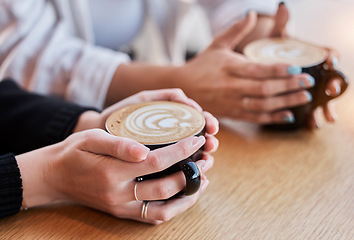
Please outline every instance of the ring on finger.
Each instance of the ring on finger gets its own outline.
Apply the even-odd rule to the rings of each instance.
[[[149,201],[143,201],[142,205],[141,216],[142,219],[147,219],[147,213],[148,209]]]
[[[137,187],[138,181],[136,181],[134,187],[134,196],[136,201],[140,202],[141,200],[138,199],[137,194]]]

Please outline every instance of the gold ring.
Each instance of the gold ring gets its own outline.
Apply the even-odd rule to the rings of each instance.
[[[149,201],[143,201],[141,213],[141,218],[143,219],[147,219],[147,213]]]
[[[138,180],[135,184],[134,189],[134,196],[136,201],[140,202],[140,201],[137,196],[137,188]]]

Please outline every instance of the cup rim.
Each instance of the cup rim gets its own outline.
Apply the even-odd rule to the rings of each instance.
[[[179,141],[192,136],[197,136],[202,133],[206,125],[206,120],[202,113],[201,113],[192,107],[186,104],[178,102],[170,101],[151,101],[147,102],[141,102],[144,103],[152,103],[152,102],[156,103],[161,102],[161,103],[165,102],[170,103],[176,103],[184,105],[193,109],[197,112],[202,116],[203,122],[200,127],[201,128],[198,128],[189,135],[182,138],[178,140],[174,140],[166,142],[146,143],[145,143],[138,141],[135,139],[129,138],[140,143],[146,146],[147,146],[168,145],[176,143]],[[123,137],[125,136],[120,136],[115,134],[111,132],[108,126],[108,121],[113,114],[117,112],[122,111],[122,109],[127,108],[130,106],[135,105],[135,104],[131,104],[121,108],[111,113],[108,117],[105,122],[105,127],[107,132],[114,136]],[[137,104],[141,104],[142,103],[137,103]]]

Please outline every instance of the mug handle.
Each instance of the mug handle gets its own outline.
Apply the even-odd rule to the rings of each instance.
[[[322,96],[317,98],[317,101],[313,104],[313,108],[320,106],[325,104],[331,100],[343,94],[347,88],[348,87],[348,83],[347,79],[344,74],[340,71],[336,70],[327,70],[323,69],[321,74],[322,76],[322,81],[325,83],[321,85],[321,89],[319,89],[319,94],[323,95]],[[341,80],[341,92],[336,96],[328,96],[326,93],[326,88],[330,80],[335,78]]]
[[[189,157],[164,170],[160,172],[152,173],[147,175],[141,176],[136,178],[135,181],[139,182],[141,181],[155,179],[170,175],[179,171],[181,171],[184,173],[186,181],[186,185],[184,189],[178,193],[177,192],[176,196],[185,195],[191,195],[195,193],[199,190],[201,183],[201,175],[200,171],[198,167],[191,157]]]
[[[184,189],[182,191],[183,194],[187,195],[191,195],[195,193],[199,190],[201,182],[201,176],[200,171],[198,167],[194,161],[190,158],[187,158],[187,159],[180,161],[178,164],[185,176],[186,181],[186,185]]]

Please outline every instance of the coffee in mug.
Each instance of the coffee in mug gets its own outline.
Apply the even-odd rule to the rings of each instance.
[[[317,107],[326,103],[335,97],[328,96],[326,93],[326,87],[329,81],[334,78],[341,80],[341,91],[340,95],[346,90],[348,83],[343,73],[337,70],[331,70],[326,67],[325,61],[328,56],[328,52],[325,48],[306,42],[291,38],[267,38],[252,42],[245,47],[244,54],[247,58],[255,62],[271,64],[274,63],[283,63],[290,64],[294,66],[300,66],[303,73],[307,73],[316,79],[314,87],[308,89],[313,98],[312,102],[304,105],[290,108],[294,115],[295,121],[294,123],[286,124],[275,124],[268,125],[266,126],[272,129],[283,130],[289,130],[298,129],[306,125],[312,111]]]
[[[147,102],[130,105],[118,110],[109,116],[106,122],[106,130],[113,135],[130,138],[145,145],[151,150],[167,146],[185,138],[192,136],[198,136],[204,134],[205,119],[203,115],[193,108],[187,105],[175,102],[165,101],[155,101],[151,102]],[[203,153],[202,148],[191,156],[160,172],[154,173],[136,178],[136,182],[151,179],[160,178],[182,170],[186,179],[186,186],[182,193],[190,195],[198,191],[201,182],[200,173],[195,161],[202,159]]]

